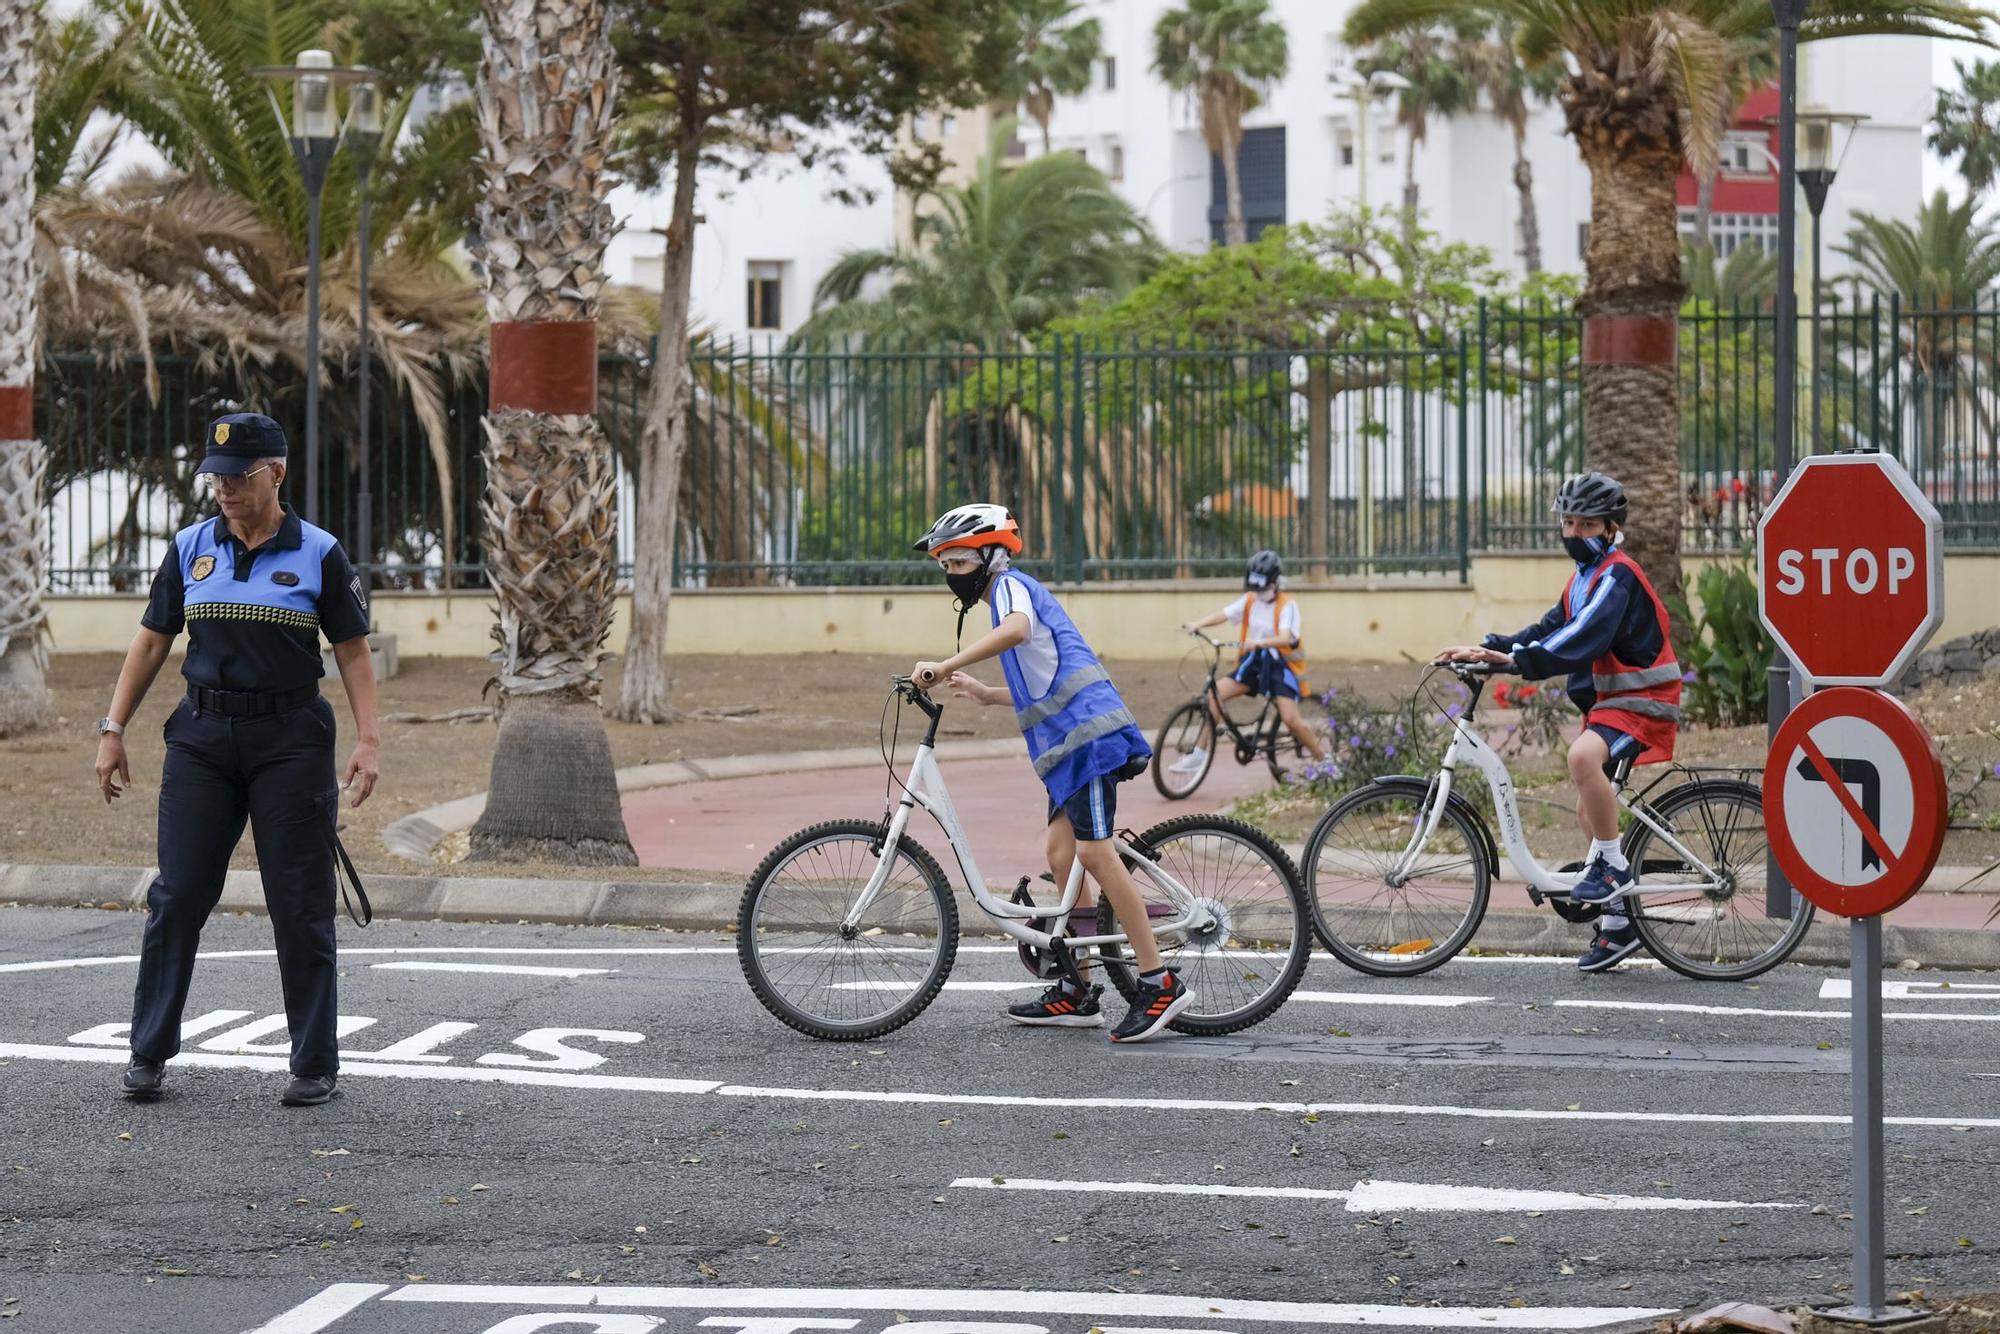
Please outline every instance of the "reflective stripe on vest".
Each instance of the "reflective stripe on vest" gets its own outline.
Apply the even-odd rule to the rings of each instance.
[[[1122,704],[1114,711],[1096,716],[1072,728],[1057,745],[1035,758],[1034,765],[1037,775],[1046,781],[1051,773],[1075,751],[1100,737],[1114,733],[1127,726],[1136,727],[1136,720]]]
[[[1681,674],[1677,661],[1668,661],[1646,669],[1600,673],[1594,670],[1593,685],[1600,692],[1616,692],[1641,689],[1679,679]]]
[[[1048,718],[1062,711],[1076,695],[1089,685],[1111,680],[1100,664],[1094,663],[1072,672],[1045,698],[1017,712],[1017,722],[1024,732]]]

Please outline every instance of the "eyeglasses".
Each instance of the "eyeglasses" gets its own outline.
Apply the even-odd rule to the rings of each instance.
[[[269,471],[273,465],[268,463],[241,474],[224,474],[214,473],[204,474],[211,492],[233,492],[248,483],[249,479],[260,473]]]

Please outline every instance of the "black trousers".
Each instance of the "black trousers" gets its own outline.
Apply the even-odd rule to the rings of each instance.
[[[159,874],[150,889],[131,1034],[133,1054],[162,1062],[179,1053],[181,1024],[202,928],[219,899],[229,861],[248,821],[251,826],[275,939],[291,1043],[291,1071],[296,1075],[330,1075],[338,1072],[335,916],[336,883],[332,845],[338,798],[334,764],[334,716],[323,697],[285,713],[243,719],[200,711],[185,697],[165,724],[166,755],[158,815]]]

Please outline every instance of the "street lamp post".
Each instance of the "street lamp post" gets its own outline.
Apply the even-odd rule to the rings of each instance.
[[[1791,469],[1795,415],[1797,315],[1795,285],[1797,59],[1799,31],[1807,0],[1770,0],[1780,37],[1778,196],[1778,287],[1775,296],[1774,358],[1777,369],[1773,385],[1774,430],[1772,496],[1782,486]],[[1775,647],[1767,672],[1767,737],[1773,740],[1792,706],[1791,663],[1782,648]],[[1793,889],[1773,854],[1767,855],[1766,912],[1775,919],[1788,920],[1793,916]]]
[[[363,579],[372,582],[375,553],[372,518],[371,385],[370,308],[370,207],[369,179],[383,136],[381,92],[375,81],[357,82],[352,94],[344,136],[354,156],[357,170],[359,262],[359,347],[358,442],[360,473],[358,504],[359,559]]]
[[[308,282],[306,327],[305,516],[308,522],[318,523],[320,479],[318,455],[319,401],[319,292],[321,265],[321,201],[328,171],[339,144],[339,125],[333,88],[338,84],[374,83],[379,77],[373,69],[336,66],[329,51],[310,49],[299,52],[293,65],[253,67],[251,74],[266,82],[279,123],[284,125],[307,192],[308,210]],[[274,85],[290,81],[293,91],[292,113],[288,121],[278,100]]]
[[[1800,153],[1797,175],[1812,216],[1810,326],[1812,338],[1810,404],[1810,441],[1817,452],[1821,433],[1821,363],[1823,345],[1820,328],[1822,215],[1827,196],[1847,150],[1853,142],[1855,128],[1865,116],[1810,110],[1796,114]]]

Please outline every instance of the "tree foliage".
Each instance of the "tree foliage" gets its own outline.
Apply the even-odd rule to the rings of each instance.
[[[1969,67],[1962,61],[1953,61],[1961,85],[1958,89],[1939,88],[1926,141],[1929,147],[1945,160],[1957,160],[1958,170],[1975,197],[1987,194],[2000,174],[2000,62],[1977,61]]]
[[[1102,51],[1102,24],[1096,17],[1077,18],[1081,0],[1001,0],[999,20],[985,37],[976,60],[993,95],[1010,106],[1019,106],[1040,128],[1045,154],[1049,148],[1049,127],[1057,97],[1078,95],[1089,87],[1094,66]]]
[[[1260,105],[1267,87],[1283,78],[1290,64],[1286,28],[1270,16],[1268,0],[1188,0],[1184,7],[1164,11],[1155,23],[1153,70],[1169,88],[1192,96],[1197,103],[1204,142],[1224,167],[1227,202],[1226,241],[1234,246],[1247,240],[1237,168],[1245,115]]]

